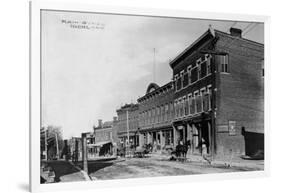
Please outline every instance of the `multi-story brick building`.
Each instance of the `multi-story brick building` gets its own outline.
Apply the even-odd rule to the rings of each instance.
[[[126,146],[126,142],[128,144],[135,145],[135,146],[139,145],[139,138],[137,133],[139,125],[139,106],[140,105],[131,103],[132,104],[126,104],[116,111],[117,113],[118,118],[117,127],[117,134],[119,141],[122,146]],[[129,142],[128,139],[128,135],[129,137]]]
[[[116,131],[117,119],[115,116],[113,119],[113,121],[107,121],[103,123],[101,118],[98,121],[98,126],[93,128],[94,130],[94,135],[95,139],[94,148],[93,150],[95,155],[98,156],[108,154],[115,154],[115,148],[117,141],[117,135]]]
[[[151,144],[159,150],[164,148],[165,146],[174,144],[174,135],[172,125],[174,114],[173,95],[174,93],[173,82],[166,83],[164,86],[160,87],[154,83],[149,84],[147,89],[146,94],[138,99],[139,107],[139,137],[140,145],[147,144]]]
[[[240,29],[230,28],[230,34],[215,30],[209,29],[172,61],[169,63],[173,71],[175,90],[174,96],[175,116],[173,122],[175,137],[176,141],[191,141],[191,149],[194,154],[201,154],[201,144],[203,138],[206,142],[209,154],[217,158],[245,154],[251,155],[258,150],[263,150],[264,117],[264,80],[263,75],[264,45],[244,38]]]
[[[98,122],[98,126],[96,127],[94,127],[95,143],[109,142],[113,142],[112,127],[113,129],[113,121],[107,121],[103,123],[101,119],[99,119]]]

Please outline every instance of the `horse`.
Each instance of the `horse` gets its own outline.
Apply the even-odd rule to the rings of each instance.
[[[177,158],[183,158],[185,161],[187,153],[187,152],[190,147],[191,143],[190,144],[190,140],[187,141],[183,144],[179,143],[176,147],[176,149],[175,153]]]

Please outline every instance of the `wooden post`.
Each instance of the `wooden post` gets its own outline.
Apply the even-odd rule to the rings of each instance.
[[[46,127],[44,128],[45,132],[44,130],[45,138],[45,148],[46,158],[45,156],[46,162],[48,160],[47,157],[48,157],[47,144],[47,131]]]
[[[57,133],[55,134],[56,144],[57,158],[58,160],[59,158],[59,151],[58,142],[58,138]]]
[[[211,125],[210,121],[207,122],[208,128],[208,136],[209,140],[208,138],[209,145],[208,150],[209,152],[207,153],[212,154],[211,145],[212,147],[211,143],[212,145],[212,139],[211,135],[212,137],[211,132],[212,132],[211,129]]]
[[[82,154],[83,170],[87,173],[88,173],[88,169],[87,154],[87,137],[86,133],[82,133]]]

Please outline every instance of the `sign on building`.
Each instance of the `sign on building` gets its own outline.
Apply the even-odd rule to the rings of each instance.
[[[236,135],[236,121],[229,121],[229,135]]]

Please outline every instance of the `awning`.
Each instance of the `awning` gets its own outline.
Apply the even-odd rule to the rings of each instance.
[[[102,141],[104,142],[99,142],[92,145],[92,146],[96,147],[100,147],[106,144],[113,143],[110,141]]]

